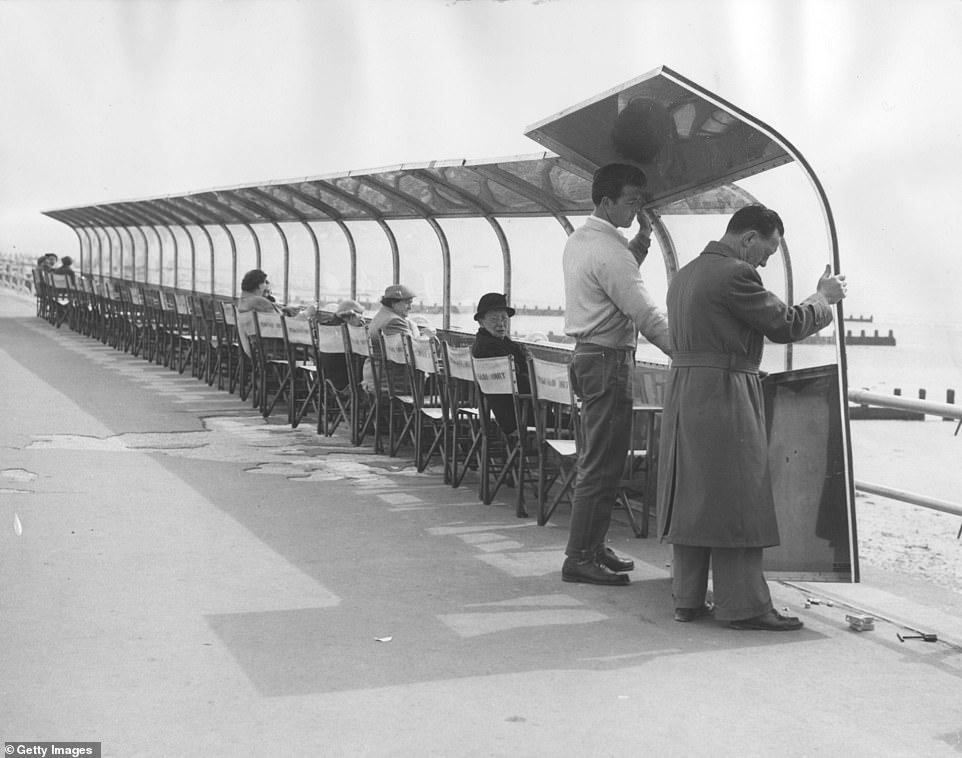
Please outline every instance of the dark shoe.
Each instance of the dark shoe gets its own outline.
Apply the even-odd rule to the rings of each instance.
[[[606,567],[592,561],[581,563],[575,561],[570,557],[565,560],[562,570],[562,579],[566,582],[588,583],[601,585],[618,586],[629,585],[629,579],[627,575],[612,572]]]
[[[803,628],[803,622],[796,617],[783,616],[773,609],[767,613],[750,619],[730,621],[728,626],[733,629],[744,630],[785,631],[793,631]]]
[[[714,608],[708,604],[704,604],[700,607],[696,608],[675,608],[674,613],[674,620],[678,622],[690,622],[700,618],[712,615],[714,612]]]
[[[597,562],[612,571],[620,573],[633,571],[635,566],[634,561],[619,555],[609,547],[606,546],[597,556]]]

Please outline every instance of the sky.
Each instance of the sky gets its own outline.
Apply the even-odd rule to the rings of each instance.
[[[892,314],[925,322],[962,322],[962,270],[955,247],[962,234],[959,194],[962,159],[962,0],[257,0],[225,2],[190,0],[0,0],[0,253],[76,253],[77,238],[69,228],[40,214],[45,210],[441,159],[501,157],[539,152],[539,146],[523,135],[524,127],[665,64],[779,130],[806,157],[824,186],[838,226],[841,266],[850,281],[848,313]]]

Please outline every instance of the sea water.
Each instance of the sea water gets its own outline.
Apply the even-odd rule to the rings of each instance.
[[[845,345],[845,352],[849,388],[888,394],[899,388],[904,397],[917,397],[920,389],[926,390],[928,401],[945,402],[946,390],[953,389],[958,393],[957,402],[962,403],[962,323],[924,323],[908,319],[889,318],[868,323],[846,321],[844,329],[857,335],[863,330],[871,336],[876,330],[880,336],[887,336],[890,329],[896,341],[895,346],[871,345]],[[516,315],[511,322],[512,333],[518,338],[539,341],[551,334],[563,334],[563,317]],[[800,367],[838,363],[835,345],[794,344],[793,366]],[[668,360],[655,346],[642,342],[637,353],[638,359],[667,364]],[[477,326],[469,317],[453,327],[473,332]],[[780,346],[768,345],[765,349],[771,353],[772,362],[779,360]],[[834,326],[829,326],[821,334],[833,334]],[[778,370],[778,366],[768,363],[769,370]]]

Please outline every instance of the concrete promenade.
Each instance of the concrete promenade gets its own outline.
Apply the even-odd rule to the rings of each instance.
[[[864,568],[862,585],[771,583],[776,604],[805,620],[802,632],[781,634],[731,631],[711,619],[682,625],[672,620],[667,546],[633,536],[623,519],[611,527],[612,546],[636,560],[630,587],[606,588],[560,582],[567,523],[565,508],[547,528],[514,517],[510,491],[489,507],[479,502],[472,482],[455,491],[435,471],[417,475],[409,461],[351,447],[342,434],[319,438],[310,423],[292,431],[277,415],[268,422],[234,396],[38,319],[27,298],[0,294],[0,740],[98,741],[105,756],[738,756],[958,756],[962,751],[962,604],[960,595]],[[874,632],[852,632],[843,618],[854,609],[879,616]],[[939,643],[898,640],[909,628],[939,634]]]

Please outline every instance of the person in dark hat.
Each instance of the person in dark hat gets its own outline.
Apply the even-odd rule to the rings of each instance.
[[[509,319],[515,314],[515,310],[508,305],[506,296],[501,293],[486,293],[480,298],[474,318],[480,324],[472,350],[472,355],[477,358],[513,356],[519,394],[529,394],[530,390],[526,352],[521,346],[510,339]],[[510,396],[495,396],[489,396],[489,403],[499,425],[506,435],[513,433],[517,426],[514,416],[513,403]]]

